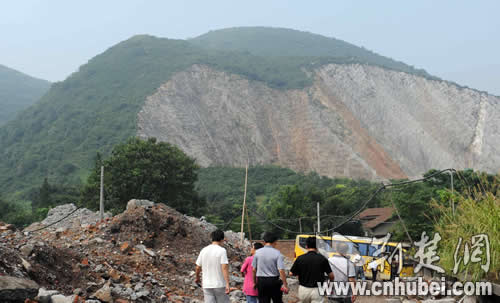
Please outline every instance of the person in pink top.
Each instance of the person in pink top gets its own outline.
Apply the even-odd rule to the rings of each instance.
[[[244,262],[241,268],[241,272],[242,272],[245,278],[243,286],[243,291],[246,296],[247,303],[258,303],[258,292],[254,284],[252,263],[253,259],[253,255],[255,254],[255,251],[263,247],[263,243],[255,242],[251,250],[251,256],[247,257]]]

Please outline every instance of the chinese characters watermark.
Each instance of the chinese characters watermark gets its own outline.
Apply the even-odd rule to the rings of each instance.
[[[465,242],[464,247],[463,253],[463,258],[458,255],[463,240],[460,236],[454,255],[454,263],[453,274],[457,274],[461,263],[463,260],[463,265],[466,266],[470,263],[481,263],[480,267],[485,271],[483,272],[488,272],[490,265],[490,246],[489,239],[487,234],[479,234],[471,237],[470,248],[468,242]],[[480,256],[485,257],[484,260]]]
[[[424,230],[421,236],[421,240],[417,242],[414,242],[414,244],[418,249],[414,257],[419,259],[419,263],[415,267],[414,272],[417,273],[421,270],[422,266],[440,273],[445,273],[444,269],[432,263],[439,261],[441,259],[437,254],[437,249],[438,243],[441,239],[440,233],[435,233],[433,239],[429,242],[429,238]]]
[[[459,273],[460,264],[466,266],[469,264],[479,263],[481,268],[484,272],[488,272],[491,263],[490,246],[489,238],[487,234],[479,234],[471,237],[470,242],[465,241],[460,237],[454,253],[454,261],[453,274]],[[412,243],[416,246],[417,250],[413,257],[418,261],[414,269],[414,273],[418,273],[423,267],[439,273],[445,273],[444,269],[436,264],[440,259],[437,253],[439,243],[442,238],[439,233],[434,233],[432,241],[426,232],[422,232],[420,241]],[[395,255],[398,259],[399,264],[398,275],[401,271],[402,267],[403,251],[401,242],[390,252],[390,255],[386,253],[386,247],[391,235],[389,232],[385,237],[379,239],[373,238],[371,246],[376,248],[373,254],[374,257],[380,257],[374,261],[373,269],[383,271],[386,260],[392,266],[392,261],[396,260]],[[463,255],[459,254],[463,246]],[[382,245],[377,245],[372,243],[382,243]]]

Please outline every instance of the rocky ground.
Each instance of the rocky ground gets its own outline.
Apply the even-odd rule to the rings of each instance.
[[[132,200],[122,214],[99,221],[98,215],[87,210],[79,210],[63,221],[43,230],[33,231],[59,220],[76,209],[72,205],[64,205],[52,210],[47,219],[40,223],[34,224],[23,231],[16,230],[11,225],[0,226],[0,279],[18,278],[30,280],[36,284],[27,288],[17,287],[19,292],[31,295],[36,287],[37,301],[42,302],[153,302],[196,302],[202,299],[202,291],[194,282],[194,263],[200,250],[210,243],[210,233],[216,227],[202,220],[186,216],[163,204],[156,204],[148,201]],[[232,286],[231,301],[235,302],[244,301],[244,294],[240,291],[243,279],[239,274],[239,267],[249,251],[250,244],[247,240],[240,246],[240,234],[226,231],[227,242],[225,246],[230,260]],[[13,285],[22,280],[8,280]],[[4,298],[0,296],[0,302],[9,302]]]
[[[78,209],[73,205],[63,205],[51,210],[44,221],[32,225],[22,231],[11,225],[0,223],[0,302],[80,303],[171,302],[196,303],[203,300],[202,290],[194,282],[194,264],[200,250],[210,243],[210,234],[216,227],[204,220],[186,216],[165,205],[143,200],[130,200],[125,212],[113,217],[109,214],[100,222],[98,214],[85,209]],[[241,290],[243,279],[239,273],[240,268],[250,249],[250,243],[246,240],[240,245],[240,234],[229,231],[224,233],[227,240],[225,246],[229,257],[232,290],[230,296],[231,302],[245,302],[245,297]],[[357,302],[454,302],[457,298],[412,298],[359,297]],[[286,303],[296,303],[298,283],[296,278],[288,278],[290,293],[283,298]],[[286,258],[286,268],[291,268],[292,260]],[[467,300],[463,302],[475,302],[475,300]]]

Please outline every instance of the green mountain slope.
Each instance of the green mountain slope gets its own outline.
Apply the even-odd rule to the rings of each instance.
[[[302,87],[308,84],[308,80],[300,69],[300,62],[291,60],[274,60],[237,52],[227,52],[204,50],[184,40],[161,39],[150,36],[136,36],[128,40],[118,44],[92,59],[64,81],[53,85],[49,92],[36,104],[20,114],[19,118],[0,128],[0,190],[11,192],[17,190],[25,191],[42,182],[44,177],[49,177],[53,182],[72,183],[79,182],[87,173],[96,152],[107,154],[115,144],[122,142],[135,134],[136,116],[147,96],[151,94],[174,73],[185,69],[195,64],[205,64],[253,79],[266,82],[271,86],[284,88],[295,87]]]
[[[335,58],[335,63],[362,63],[380,66],[386,68],[405,72],[422,76],[429,78],[436,78],[429,75],[424,69],[417,69],[404,63],[377,54],[362,47],[359,47],[344,41],[333,38],[330,38],[316,34],[283,28],[255,27],[237,27],[212,31],[192,39],[189,41],[203,48],[236,51],[245,51],[258,56],[301,57],[305,56],[310,57],[327,57],[331,59]]]
[[[224,31],[211,33],[193,40],[174,40],[142,35],[133,37],[114,46],[92,59],[64,81],[54,84],[38,103],[21,113],[18,118],[0,128],[0,193],[26,192],[35,186],[39,186],[47,176],[52,183],[72,184],[81,182],[92,166],[96,152],[107,155],[115,145],[136,134],[136,117],[146,98],[175,73],[186,69],[194,64],[204,64],[254,80],[261,81],[272,87],[280,89],[302,88],[312,83],[303,69],[331,62],[340,63],[367,62],[357,57],[324,57],[333,42],[347,45],[358,54],[365,54],[366,58],[377,55],[337,40],[291,30],[284,30],[285,40],[290,40],[290,45],[282,43],[283,51],[297,45],[297,36],[316,41],[318,51],[308,53],[304,51],[290,52],[290,56],[278,56],[266,55],[266,51],[252,53],[244,50],[221,50],[211,47],[199,47],[205,43],[210,46],[209,37],[215,33],[219,38]],[[265,37],[275,33],[276,29],[258,29]],[[268,37],[263,40],[261,45],[253,48],[266,48]],[[227,37],[236,39],[230,29]],[[321,46],[322,41],[329,45]],[[341,54],[348,55],[348,51]]]
[[[0,65],[0,108],[2,109],[0,112],[0,125],[14,118],[17,113],[28,107],[40,99],[41,96],[47,92],[50,86],[50,82],[32,77],[2,65]]]

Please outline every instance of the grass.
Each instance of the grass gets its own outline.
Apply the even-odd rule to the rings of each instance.
[[[482,188],[477,188],[468,194],[455,197],[456,209],[454,213],[451,207],[436,203],[433,204],[439,211],[440,217],[435,226],[435,231],[440,233],[442,239],[439,244],[440,265],[445,269],[447,273],[452,273],[455,265],[455,260],[454,255],[461,237],[462,243],[459,248],[457,256],[462,257],[462,261],[455,276],[462,280],[469,280],[476,281],[485,279],[491,281],[500,281],[499,275],[500,271],[500,197],[497,184],[488,189]],[[477,256],[483,259],[478,263],[470,262],[464,266],[464,248],[466,241],[471,248],[471,243],[472,237],[480,234],[484,234],[488,235],[489,240],[490,262],[489,271],[485,272],[481,267],[481,263],[484,264],[486,260],[486,254]],[[471,257],[474,249],[470,249]],[[484,247],[482,252],[486,253]]]

